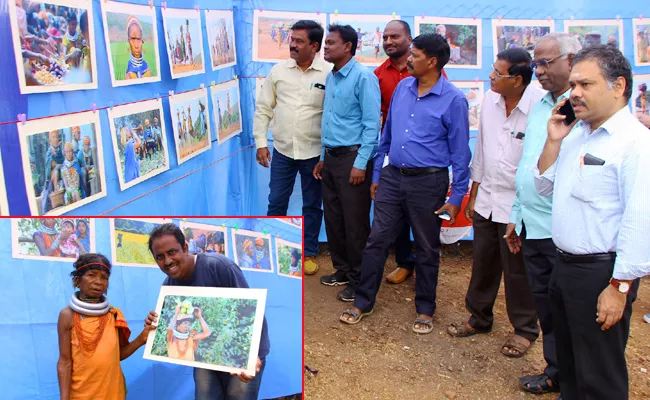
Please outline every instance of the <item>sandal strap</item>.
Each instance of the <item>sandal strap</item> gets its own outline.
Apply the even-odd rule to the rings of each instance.
[[[422,325],[426,325],[429,327],[433,327],[433,322],[434,321],[421,318],[416,318],[415,321],[415,323],[418,323]]]
[[[359,317],[359,314],[355,311],[352,309],[346,309],[343,313],[343,315],[348,315],[352,316],[356,321]]]

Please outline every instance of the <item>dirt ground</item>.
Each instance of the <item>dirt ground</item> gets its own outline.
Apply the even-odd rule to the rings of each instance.
[[[326,251],[319,258],[320,270],[316,276],[306,276],[304,280],[305,311],[305,365],[319,371],[316,375],[305,371],[305,398],[311,400],[362,399],[490,399],[528,399],[553,400],[558,394],[536,395],[528,394],[520,390],[518,384],[519,376],[540,373],[544,367],[541,339],[533,345],[527,355],[520,359],[509,359],[498,352],[512,330],[508,322],[502,284],[495,307],[495,323],[491,333],[462,339],[454,339],[446,333],[446,328],[451,322],[462,321],[469,316],[463,304],[471,273],[471,243],[443,246],[438,289],[437,311],[434,320],[434,331],[427,335],[412,334],[411,327],[415,317],[414,296],[414,281],[412,277],[400,285],[381,284],[375,313],[355,326],[345,325],[338,320],[340,313],[351,304],[336,300],[336,294],[340,289],[319,284],[319,277],[334,271]],[[650,325],[643,322],[642,315],[650,311],[650,291],[647,278],[641,285],[638,298],[634,305],[630,337],[626,350],[630,380],[630,399],[650,399]],[[385,269],[387,274],[396,267],[392,252]]]

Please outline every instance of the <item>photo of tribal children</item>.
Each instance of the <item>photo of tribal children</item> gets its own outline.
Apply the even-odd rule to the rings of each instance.
[[[254,270],[264,272],[273,272],[270,244],[270,237],[262,233],[240,229],[232,231],[235,254],[234,261],[239,265],[242,270]]]
[[[211,145],[210,125],[206,92],[207,89],[201,89],[176,95],[169,98],[170,108],[175,139],[178,162],[179,164],[209,149]]]
[[[415,34],[434,33],[439,34],[446,38],[450,47],[450,58],[447,67],[480,67],[481,39],[479,26],[476,22],[464,24],[459,23],[452,19],[436,19],[426,20],[421,22],[416,19],[416,23],[419,27],[419,31]]]
[[[48,131],[37,132],[21,138],[26,147],[22,149],[24,161],[28,160],[30,168],[25,171],[31,171],[31,176],[26,176],[28,195],[33,195],[36,215],[44,215],[61,208],[71,209],[73,205],[98,195],[104,195],[102,163],[98,162],[98,156],[96,128],[97,124],[91,123],[80,125],[74,125],[59,129],[52,129]],[[31,121],[44,123],[45,120]]]
[[[185,236],[188,247],[189,254],[210,253],[218,253],[227,256],[227,241],[226,228],[216,226],[185,222],[181,222],[180,226]]]
[[[108,111],[111,128],[113,145],[121,190],[123,190],[169,169],[167,142],[163,121],[165,117],[162,113],[162,102],[155,100],[142,102],[118,107]]]
[[[160,81],[159,68],[159,57],[157,43],[157,29],[155,9],[145,6],[127,4],[120,2],[111,1],[101,4],[104,23],[104,32],[113,86],[122,86],[156,81]]]
[[[299,244],[286,241],[276,237],[275,244],[276,242],[276,259],[278,267],[278,274],[293,277],[302,278],[302,246]]]
[[[206,10],[205,13],[212,71],[229,66],[235,65],[236,61],[234,28],[232,11],[216,11]]]
[[[242,131],[241,110],[240,104],[239,87],[237,81],[233,80],[211,87],[214,117],[218,132],[218,143],[221,144],[238,134]]]
[[[19,258],[43,260],[49,258],[56,260],[62,258],[78,258],[82,254],[94,252],[94,239],[91,227],[92,220],[86,218],[21,218],[12,220],[12,230],[17,233],[12,238],[12,249],[13,257]]]
[[[165,31],[165,36],[167,47],[167,51],[173,79],[186,76],[202,73],[204,72],[204,65],[200,13],[194,9],[188,10],[164,8],[162,11]]]
[[[91,0],[70,2],[63,0],[49,3],[26,0],[9,0],[11,21],[17,68],[22,93],[32,93],[97,88],[96,67]],[[83,8],[66,6],[71,3],[87,5]]]

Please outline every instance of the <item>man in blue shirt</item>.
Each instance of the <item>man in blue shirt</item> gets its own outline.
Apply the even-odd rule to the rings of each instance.
[[[453,225],[468,187],[470,162],[468,104],[464,94],[440,74],[450,57],[450,48],[445,38],[437,34],[424,34],[414,38],[407,66],[411,77],[401,80],[394,92],[375,162],[375,171],[371,190],[375,199],[374,219],[371,233],[363,253],[361,283],[356,292],[354,307],[344,311],[340,318],[343,323],[357,324],[363,316],[373,311],[390,245],[406,220],[413,230],[416,249],[416,295],[415,302],[417,314],[412,330],[417,333],[430,333],[433,328],[432,317],[436,309],[436,292],[440,255],[440,232],[442,220],[438,215],[447,212]],[[449,165],[453,171],[452,194],[445,203],[449,184]],[[385,154],[389,154],[389,164],[382,168]]]
[[[148,244],[150,250],[160,269],[168,276],[162,284],[168,286],[226,287],[239,288],[248,288],[248,284],[240,269],[234,262],[222,255],[215,253],[208,254],[202,253],[195,255],[189,253],[185,237],[181,229],[174,224],[169,223],[160,225],[151,232]],[[265,317],[262,331],[255,377],[251,377],[244,373],[235,374],[198,368],[194,368],[195,394],[196,400],[210,400],[214,399],[237,400],[250,400],[257,399],[265,364],[265,359],[270,351],[270,344],[268,336],[268,330]]]
[[[370,231],[370,187],[372,171],[371,163],[378,141],[380,125],[380,108],[381,96],[377,77],[367,68],[353,60],[356,52],[357,36],[353,27],[333,24],[329,28],[324,48],[325,60],[335,65],[332,71],[327,77],[322,124],[322,139],[323,149],[320,160],[314,168],[314,177],[322,180],[324,213],[326,230],[331,257],[336,273],[321,277],[321,283],[330,286],[350,284],[337,295],[341,301],[354,301],[354,291],[359,284],[361,265],[361,255]]]
[[[579,41],[567,33],[552,33],[539,40],[535,47],[532,65],[541,85],[548,92],[538,103],[533,106],[528,117],[522,156],[515,176],[516,194],[505,236],[510,250],[514,254],[522,252],[543,336],[543,352],[547,365],[543,374],[520,377],[520,386],[525,390],[537,394],[559,391],[558,368],[554,327],[552,318],[549,294],[549,284],[556,258],[556,248],[552,239],[551,227],[552,197],[539,195],[536,190],[533,171],[547,138],[547,124],[556,103],[568,97],[570,92],[569,80],[572,58],[581,48]]]

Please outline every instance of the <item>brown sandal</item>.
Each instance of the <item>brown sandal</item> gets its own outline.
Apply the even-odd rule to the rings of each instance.
[[[532,344],[532,342],[518,335],[514,335],[509,338],[507,342],[503,345],[501,349],[501,353],[506,356],[513,358],[519,358],[526,354]]]
[[[468,337],[477,334],[489,333],[492,329],[483,329],[475,328],[470,325],[468,321],[460,323],[453,323],[447,328],[447,332],[453,337],[459,338]]]

